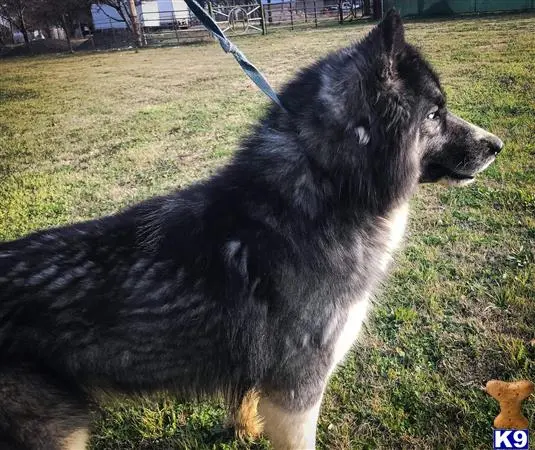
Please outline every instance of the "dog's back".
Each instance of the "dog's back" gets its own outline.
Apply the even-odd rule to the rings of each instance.
[[[225,238],[219,245],[217,234],[207,228],[205,217],[209,201],[199,185],[184,192],[152,200],[117,215],[81,224],[39,232],[17,241],[0,245],[0,358],[31,360],[50,370],[63,373],[88,383],[102,378],[113,387],[130,390],[174,387],[184,391],[195,390],[204,370],[212,380],[222,359],[229,356],[223,326],[226,295],[238,297],[242,277],[237,274],[235,294],[224,290],[233,289],[224,277],[232,271],[222,269],[240,255],[225,255]],[[210,390],[212,386],[202,386],[201,390]],[[218,348],[207,343],[219,342]],[[220,222],[222,234],[225,226]]]
[[[167,390],[190,397],[219,392],[236,401],[252,384],[244,349],[246,340],[239,320],[254,320],[255,311],[248,311],[248,274],[253,268],[243,266],[243,259],[251,260],[235,245],[227,245],[230,224],[225,225],[225,213],[221,204],[219,228],[214,230],[214,222],[206,219],[210,212],[209,188],[204,184],[172,195],[151,200],[117,215],[72,226],[38,232],[17,241],[0,244],[0,438],[5,433],[12,437],[0,441],[3,448],[21,441],[30,448],[75,448],[87,432],[87,403],[93,389],[132,392]],[[36,416],[35,432],[23,418],[29,410]],[[237,309],[227,301],[231,297]]]

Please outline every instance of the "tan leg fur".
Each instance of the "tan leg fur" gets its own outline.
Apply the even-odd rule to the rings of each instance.
[[[258,405],[260,398],[260,393],[253,389],[246,393],[234,417],[234,424],[236,436],[241,440],[252,439],[258,438],[263,431],[263,422],[258,413]]]

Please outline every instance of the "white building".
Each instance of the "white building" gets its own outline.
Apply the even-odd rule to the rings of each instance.
[[[180,25],[188,25],[190,15],[189,10],[184,0],[142,0],[137,9],[139,20],[142,27],[171,27],[175,20]],[[106,5],[99,5],[93,4],[91,8],[91,12],[93,20],[93,24],[96,30],[113,29],[125,29],[126,25],[117,10]]]

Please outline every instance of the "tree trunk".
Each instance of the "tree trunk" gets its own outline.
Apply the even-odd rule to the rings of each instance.
[[[9,22],[10,28],[10,32],[11,42],[14,46],[15,42],[14,29],[13,24],[12,22]]]
[[[142,47],[142,41],[141,37],[140,26],[137,11],[134,0],[130,0],[129,3],[131,20],[132,24],[132,29],[134,37],[136,47]]]
[[[20,21],[20,30],[23,35],[26,46],[30,47],[31,45],[24,17],[22,11],[21,11],[19,15]]]
[[[69,50],[72,53],[74,53],[71,40],[70,31],[70,27],[67,26],[67,22],[63,13],[61,17],[62,27],[64,30],[68,44]]]
[[[363,16],[370,16],[371,14],[371,0],[363,0]]]

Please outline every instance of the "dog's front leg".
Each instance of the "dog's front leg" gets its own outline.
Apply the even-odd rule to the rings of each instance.
[[[323,390],[318,395],[308,396],[308,400],[304,403],[295,401],[296,391],[292,390],[284,393],[277,392],[275,396],[264,392],[260,398],[258,405],[258,412],[264,427],[264,432],[271,442],[275,450],[309,450],[315,448],[316,434],[316,428],[323,394]]]

